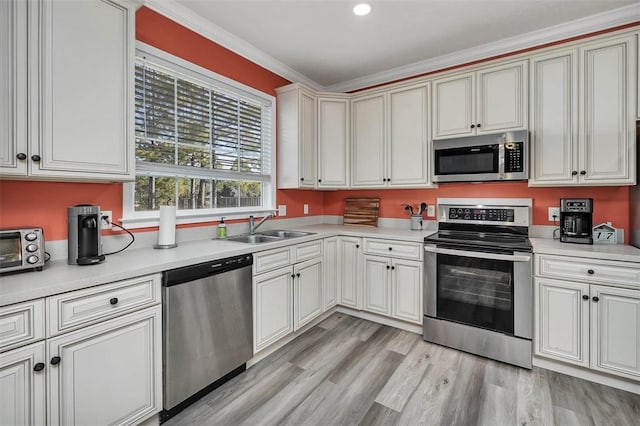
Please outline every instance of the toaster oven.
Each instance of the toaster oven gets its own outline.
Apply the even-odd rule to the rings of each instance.
[[[24,270],[42,270],[45,262],[45,246],[43,229],[38,227],[27,227],[23,228],[0,229],[0,273],[12,272]]]

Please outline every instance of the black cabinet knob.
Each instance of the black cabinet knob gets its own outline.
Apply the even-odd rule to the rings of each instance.
[[[34,371],[38,372],[43,370],[45,368],[45,364],[43,363],[36,363],[34,366]]]
[[[118,302],[119,301],[118,298],[114,298],[116,297],[110,299],[110,304],[112,305],[116,305]]]
[[[305,181],[304,180],[303,176],[302,178],[300,178],[301,181]]]
[[[476,127],[475,126],[474,124],[470,124],[472,125],[470,126],[472,129]]]
[[[572,176],[576,176],[578,173],[578,172],[574,170],[574,171],[571,172]]]
[[[386,269],[390,269],[390,266],[388,265],[387,264]]]
[[[392,266],[391,269],[394,270],[395,270],[395,266]]]
[[[592,275],[596,272],[594,270],[590,269],[586,272],[590,275]]]
[[[586,171],[585,170],[581,170],[583,171],[580,171],[580,175],[586,175]]]
[[[388,250],[391,251],[392,251],[392,247],[389,247]]]
[[[300,278],[298,277],[300,277],[300,273],[296,273],[296,277]]]
[[[32,161],[37,162],[38,162],[42,159],[41,158],[39,155],[35,154],[31,156]]]
[[[477,127],[480,128],[481,126],[480,122],[479,124],[478,122]]]
[[[56,365],[60,363],[61,362],[61,358],[58,356],[53,356],[50,361],[51,365]]]
[[[388,180],[385,178],[383,178],[382,181],[385,182]]]
[[[295,274],[291,274],[291,278],[295,278]]]
[[[24,153],[18,153],[16,156],[17,159],[20,160],[25,160],[27,157],[28,156]]]
[[[598,302],[599,301],[599,297],[595,296],[593,298],[592,296],[592,300],[595,302]]]
[[[318,182],[321,183],[322,181],[322,179],[318,179]]]
[[[354,247],[359,248],[360,247],[359,244],[355,244],[357,245]]]
[[[583,300],[588,300],[589,298],[589,296],[585,294],[585,295],[582,296]]]

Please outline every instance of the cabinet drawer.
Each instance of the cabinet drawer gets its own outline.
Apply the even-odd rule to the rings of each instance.
[[[44,299],[30,301],[11,305],[0,308],[0,351],[3,351],[35,342],[44,338]]]
[[[47,298],[48,319],[47,324],[47,336],[53,336],[88,325],[92,324],[149,306],[161,303],[161,274],[140,277],[54,296]]]
[[[365,238],[363,243],[364,247],[364,253],[367,254],[380,255],[390,257],[396,257],[417,260],[422,260],[422,244],[418,243],[397,241],[393,240],[373,239]]]
[[[615,261],[605,261],[601,260],[560,256],[546,255],[536,255],[536,275],[543,277],[556,278],[575,281],[593,283],[610,284],[633,285],[637,286],[640,282],[640,264]]]
[[[299,262],[318,257],[322,255],[322,240],[318,240],[307,243],[300,244],[293,247],[294,256],[295,262]]]
[[[254,254],[254,262],[253,273],[254,275],[277,269],[284,266],[289,266],[292,262],[291,251],[289,247],[277,249],[260,252]]]

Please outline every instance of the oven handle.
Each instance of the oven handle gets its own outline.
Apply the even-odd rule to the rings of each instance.
[[[531,256],[527,255],[507,255],[483,252],[465,251],[463,250],[438,248],[430,246],[425,246],[424,248],[425,252],[430,252],[438,254],[443,254],[479,258],[484,259],[501,260],[517,262],[528,262],[531,260]]]

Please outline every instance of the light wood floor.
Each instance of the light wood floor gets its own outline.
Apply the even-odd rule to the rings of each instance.
[[[377,424],[424,425],[640,425],[640,396],[539,368],[529,371],[425,342],[417,335],[342,314],[336,313],[168,421],[165,425],[373,425]]]

